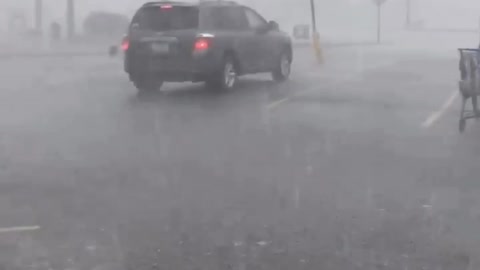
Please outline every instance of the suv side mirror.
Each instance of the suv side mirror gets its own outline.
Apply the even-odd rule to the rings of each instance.
[[[268,22],[269,30],[274,31],[278,31],[279,29],[279,24],[277,22],[273,21],[270,21]]]
[[[275,31],[279,30],[279,24],[273,21],[269,21],[268,23],[263,25],[257,29],[257,32],[261,34],[263,34],[267,33],[271,31]]]

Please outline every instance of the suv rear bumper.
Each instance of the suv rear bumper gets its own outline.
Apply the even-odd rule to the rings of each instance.
[[[201,54],[195,54],[187,59],[164,58],[158,57],[151,57],[147,55],[132,55],[127,53],[125,56],[125,70],[129,75],[131,80],[133,80],[137,77],[145,75],[152,75],[160,77],[165,81],[170,82],[179,82],[190,81],[194,82],[199,81],[205,81],[210,76],[220,69],[222,59],[214,54],[209,52]]]

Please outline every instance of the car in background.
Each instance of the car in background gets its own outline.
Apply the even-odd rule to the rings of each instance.
[[[121,47],[124,52],[124,68],[130,79],[139,91],[151,91],[158,90],[164,82],[205,82],[209,88],[227,90],[233,88],[237,81],[237,76],[256,73],[270,72],[274,80],[280,82],[288,79],[291,69],[291,65],[293,57],[291,40],[289,35],[279,30],[278,24],[272,21],[267,21],[253,9],[230,1],[201,1],[197,3],[163,1],[146,3],[137,11],[132,20]]]

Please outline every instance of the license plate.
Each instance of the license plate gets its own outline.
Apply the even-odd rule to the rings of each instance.
[[[154,53],[161,54],[169,53],[169,44],[165,43],[153,43],[151,46],[151,48]]]

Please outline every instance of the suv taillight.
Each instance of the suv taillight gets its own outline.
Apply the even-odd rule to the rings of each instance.
[[[200,38],[196,40],[194,44],[194,48],[193,48],[195,52],[200,52],[205,51],[209,49],[211,40],[206,38]]]
[[[130,45],[130,41],[129,41],[128,37],[124,37],[121,44],[121,48],[124,52],[128,50]]]

